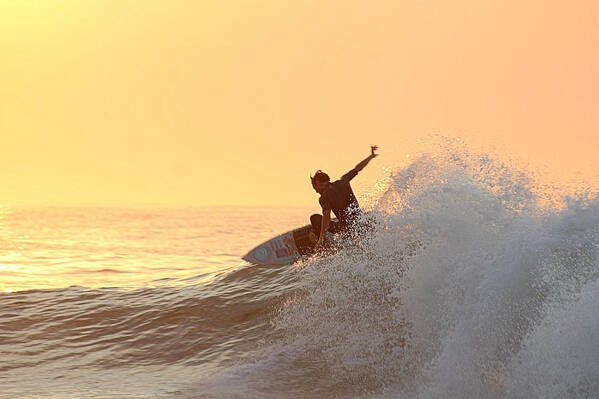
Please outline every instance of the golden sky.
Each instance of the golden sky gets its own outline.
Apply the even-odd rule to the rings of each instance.
[[[368,145],[379,144],[382,154],[355,180],[358,193],[368,191],[385,166],[397,166],[420,147],[419,140],[433,133],[499,148],[500,152],[551,171],[557,180],[580,174],[592,181],[599,173],[599,1],[516,0],[294,1],[33,0],[0,0],[0,203],[309,205],[317,202],[307,175],[320,167],[336,178],[368,155]]]

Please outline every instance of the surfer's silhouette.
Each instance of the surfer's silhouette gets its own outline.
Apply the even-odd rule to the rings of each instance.
[[[374,152],[379,148],[376,146],[371,146],[371,154],[343,176],[339,180],[332,182],[327,174],[319,170],[311,178],[312,185],[316,192],[321,195],[319,201],[322,208],[322,215],[316,213],[310,217],[312,228],[310,235],[311,240],[317,250],[328,246],[328,241],[326,237],[326,231],[337,234],[347,232],[350,227],[356,220],[360,212],[359,205],[350,185],[350,181],[374,158],[379,155]],[[331,221],[330,215],[332,210],[339,221]]]

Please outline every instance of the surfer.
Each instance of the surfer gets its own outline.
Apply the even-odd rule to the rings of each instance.
[[[310,218],[312,229],[310,233],[310,238],[317,249],[327,246],[328,242],[326,236],[326,231],[336,234],[346,232],[352,223],[354,223],[360,213],[359,205],[350,185],[350,181],[374,158],[379,155],[374,152],[379,148],[376,146],[371,146],[371,154],[359,163],[351,170],[344,175],[339,180],[332,182],[327,174],[319,170],[311,178],[312,185],[316,192],[320,194],[319,202],[322,209],[322,215],[318,214],[314,214]],[[332,221],[330,217],[331,211],[336,215],[338,222]]]

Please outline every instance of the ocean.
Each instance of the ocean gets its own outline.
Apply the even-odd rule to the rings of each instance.
[[[530,174],[480,154],[447,152],[420,156],[407,166],[392,170],[360,201],[369,211],[369,228],[354,242],[327,256],[314,256],[286,266],[257,266],[241,260],[244,253],[271,237],[307,223],[312,208],[258,207],[0,207],[0,398],[533,398],[599,398],[599,197],[585,190],[565,196],[537,183]]]

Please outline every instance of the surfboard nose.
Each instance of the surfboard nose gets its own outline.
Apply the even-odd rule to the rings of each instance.
[[[251,256],[251,252],[248,253],[242,256],[242,260],[243,260],[250,263],[255,263],[254,260],[255,259]]]
[[[258,264],[263,263],[267,261],[269,257],[269,251],[267,247],[263,245],[260,245],[252,250],[242,257],[242,259],[248,262]]]

